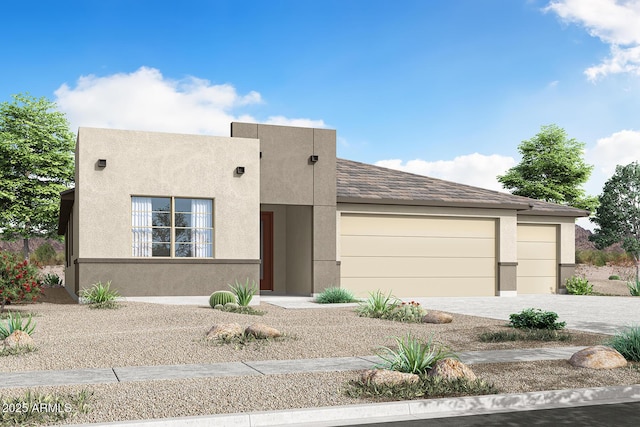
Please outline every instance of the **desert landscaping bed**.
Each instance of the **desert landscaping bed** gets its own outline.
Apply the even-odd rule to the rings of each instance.
[[[573,340],[566,342],[521,341],[484,344],[477,339],[481,333],[508,329],[504,321],[456,314],[451,324],[429,324],[403,323],[357,316],[353,308],[290,310],[262,303],[260,309],[267,312],[263,317],[223,312],[208,307],[178,306],[125,302],[121,308],[113,310],[90,309],[86,306],[44,303],[12,306],[12,310],[34,314],[37,327],[34,337],[38,350],[18,356],[5,356],[0,359],[0,372],[205,363],[373,355],[380,346],[394,346],[394,338],[408,334],[426,339],[432,336],[456,352],[479,350],[592,345],[604,343],[608,336],[572,331]],[[367,403],[372,400],[348,398],[343,392],[349,381],[358,378],[358,372],[314,373],[133,382],[76,386],[36,387],[31,391],[65,394],[85,390],[91,393],[89,412],[64,422],[80,423],[242,412]],[[636,365],[615,370],[597,371],[574,368],[564,361],[470,365],[479,377],[494,383],[502,393],[640,383],[640,371]],[[286,333],[282,340],[237,346],[205,342],[204,336],[214,323],[238,322],[241,326],[261,321]],[[23,395],[27,389],[0,389],[2,397]]]

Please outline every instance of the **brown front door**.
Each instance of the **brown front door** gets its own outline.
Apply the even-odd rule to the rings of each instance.
[[[260,291],[273,291],[273,212],[260,212],[260,257],[261,261],[260,270]]]

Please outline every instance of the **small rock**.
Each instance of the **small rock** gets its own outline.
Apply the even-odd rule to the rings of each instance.
[[[16,330],[11,334],[4,339],[3,343],[4,347],[12,348],[22,346],[26,347],[27,346],[33,346],[34,342],[33,338],[27,333],[20,330]]]
[[[247,335],[252,335],[257,338],[273,338],[282,336],[282,333],[276,329],[267,325],[260,323],[255,323],[246,328],[245,333]]]
[[[597,346],[588,347],[573,354],[569,360],[570,364],[575,367],[581,367],[595,369],[612,369],[626,366],[627,362],[621,354],[613,348],[599,345]]]
[[[362,373],[361,380],[366,383],[370,383],[376,385],[396,385],[404,383],[415,383],[419,381],[419,376],[416,374],[399,372],[397,371],[382,369],[375,369],[371,370],[368,370]]]
[[[462,378],[472,381],[478,379],[471,369],[463,363],[458,360],[451,358],[445,358],[437,361],[429,372],[429,376],[439,376],[447,380],[452,380]]]
[[[447,313],[436,311],[428,311],[426,315],[422,318],[422,322],[425,323],[440,324],[451,323],[453,319],[453,316]]]
[[[243,334],[243,330],[242,326],[237,323],[229,323],[225,324],[219,324],[215,325],[211,328],[207,334],[207,339],[228,339],[241,336]]]

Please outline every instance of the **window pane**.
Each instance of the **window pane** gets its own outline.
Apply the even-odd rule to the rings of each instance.
[[[155,212],[170,212],[171,203],[170,202],[170,198],[152,198],[152,210]]]
[[[177,243],[175,246],[175,256],[178,257],[193,257],[193,253],[192,251],[193,245],[189,243],[190,244],[181,244]]]
[[[176,229],[175,233],[176,237],[176,242],[181,243],[192,242],[192,230],[190,229]]]
[[[171,232],[170,228],[154,228],[153,231],[153,242],[156,243],[170,243]]]
[[[178,212],[188,212],[186,213],[192,212],[192,199],[186,199],[176,198],[175,201],[175,211]]]
[[[176,213],[175,216],[175,227],[191,227],[192,225],[192,215],[184,213]]]
[[[152,225],[156,227],[170,227],[170,213],[157,213],[155,211],[152,215]]]
[[[167,244],[153,243],[152,248],[152,256],[156,256],[169,257],[170,255],[170,244]]]

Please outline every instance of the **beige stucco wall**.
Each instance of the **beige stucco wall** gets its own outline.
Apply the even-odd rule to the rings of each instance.
[[[259,193],[260,165],[258,140],[251,139],[84,128],[80,128],[78,133],[75,202],[77,249],[79,258],[132,258],[131,239],[131,196],[167,196],[191,198],[210,198],[214,200],[214,257],[220,259],[259,259]],[[107,159],[107,167],[102,169],[97,167],[97,159]],[[245,166],[246,174],[235,175],[235,166]]]

